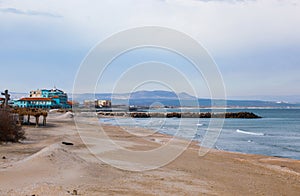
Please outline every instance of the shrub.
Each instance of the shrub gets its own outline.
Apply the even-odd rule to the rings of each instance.
[[[6,142],[17,142],[21,139],[22,139],[26,138],[24,136],[25,132],[23,131],[21,126],[17,124],[16,119],[14,119],[14,117],[12,113],[5,109],[0,109],[0,143],[1,141]]]

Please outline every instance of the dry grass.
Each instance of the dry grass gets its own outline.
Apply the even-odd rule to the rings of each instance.
[[[1,108],[0,109],[0,142],[17,142],[21,139],[25,139],[24,134],[25,134],[21,126],[16,123],[16,121],[13,116],[8,110]]]

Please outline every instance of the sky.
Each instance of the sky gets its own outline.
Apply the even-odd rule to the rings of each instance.
[[[300,102],[300,1],[296,0],[146,0],[38,0],[0,0],[0,90],[8,89],[14,92],[28,92],[33,89],[48,88],[55,86],[68,92],[72,92],[74,81],[82,63],[91,50],[104,40],[114,34],[132,28],[147,26],[158,26],[170,28],[183,33],[194,39],[205,48],[218,67],[222,76],[228,98],[243,99],[255,99],[293,101]],[[194,86],[200,97],[209,97],[209,88],[201,76],[196,76],[185,60],[169,52],[158,49],[144,49],[126,54],[119,58],[117,62],[111,64],[104,78],[96,88],[96,92],[106,92],[111,89],[106,86],[117,86],[116,91],[121,92],[143,89],[139,82],[135,84],[124,74],[132,66],[145,61],[160,61],[162,71],[165,64],[186,70],[186,76]],[[169,79],[171,83],[167,89],[192,93],[174,73],[174,77]],[[143,78],[144,72],[138,69],[132,71],[137,78]],[[155,69],[146,69],[148,74],[156,75],[159,65],[155,64]],[[145,89],[158,88],[166,89],[164,85],[145,85]],[[125,67],[123,73],[119,68],[120,64]],[[118,79],[124,75],[124,81]],[[90,80],[87,74],[86,80]]]

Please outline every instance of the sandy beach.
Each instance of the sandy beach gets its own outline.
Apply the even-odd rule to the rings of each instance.
[[[256,155],[250,155],[213,150],[203,157],[198,156],[199,145],[193,143],[178,157],[170,163],[162,167],[147,171],[137,172],[119,169],[101,161],[90,152],[80,138],[73,119],[50,116],[46,127],[23,126],[26,133],[26,140],[16,144],[9,143],[0,145],[0,195],[122,195],[300,195],[300,161],[296,160]],[[109,137],[125,145],[128,149],[139,151],[155,149],[169,140],[170,136],[155,133],[145,137],[135,137],[118,127],[104,125],[104,130],[108,133]],[[86,117],[86,130],[97,130],[97,123],[90,123]],[[61,142],[68,142],[74,145],[67,145]]]

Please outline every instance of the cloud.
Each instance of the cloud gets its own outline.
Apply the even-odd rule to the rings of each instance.
[[[0,12],[5,13],[9,13],[22,15],[33,16],[39,16],[50,17],[59,18],[57,17],[61,17],[63,16],[47,12],[43,12],[32,10],[28,10],[26,11],[14,8],[0,8]]]
[[[8,64],[16,67],[26,63],[31,71],[36,69],[30,64],[37,65],[53,62],[51,70],[59,69],[68,64],[66,69],[74,71],[87,51],[100,41],[117,32],[134,27],[147,26],[162,26],[171,28],[187,34],[201,43],[216,60],[224,76],[229,95],[270,94],[283,93],[282,89],[286,89],[286,94],[293,94],[300,91],[300,87],[294,85],[298,81],[300,69],[299,65],[300,59],[298,54],[300,43],[300,11],[299,0],[180,0],[151,0],[147,1],[133,0],[92,0],[88,1],[80,0],[45,0],[41,3],[36,3],[36,0],[21,1],[17,0],[0,0],[1,25],[0,32],[0,40],[2,52],[0,64]],[[50,17],[63,17],[58,20],[54,20]],[[261,82],[254,86],[253,81]],[[14,64],[13,59],[21,61]],[[21,91],[24,85],[20,81]],[[67,64],[63,59],[70,59]],[[74,79],[64,74],[70,80]],[[27,57],[23,59],[19,55]],[[21,52],[16,55],[17,50]],[[80,50],[85,52],[75,52]],[[75,62],[74,57],[78,57]]]
[[[236,2],[242,2],[253,1],[257,1],[255,0],[195,0],[195,1],[210,2],[215,2],[213,1],[218,2],[231,2],[229,3]]]

